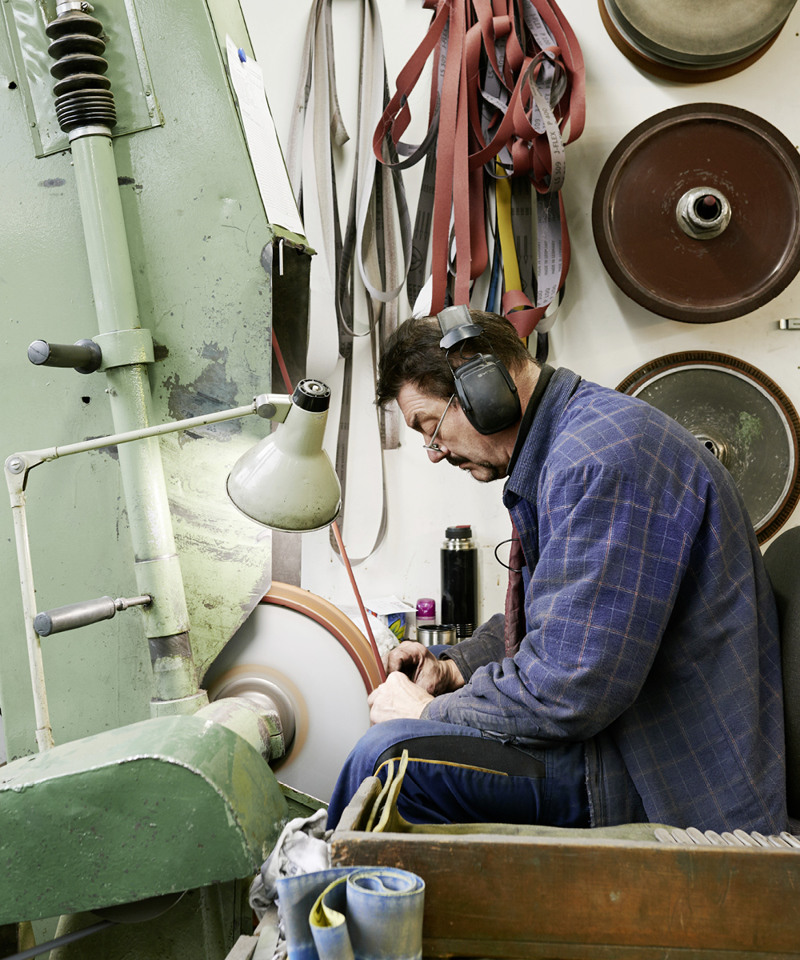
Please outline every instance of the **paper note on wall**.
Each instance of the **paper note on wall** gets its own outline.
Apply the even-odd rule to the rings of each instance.
[[[226,47],[229,71],[237,99],[247,142],[258,186],[269,222],[304,237],[304,228],[289,180],[283,156],[266,96],[261,69],[255,60],[240,53],[232,39],[226,36]]]

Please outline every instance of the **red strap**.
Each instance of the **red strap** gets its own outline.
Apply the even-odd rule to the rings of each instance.
[[[432,313],[442,309],[449,295],[453,303],[469,304],[471,283],[486,270],[488,255],[484,186],[486,171],[499,156],[509,176],[526,177],[540,193],[559,192],[564,167],[561,153],[553,155],[553,137],[560,152],[562,142],[575,140],[583,130],[585,115],[584,67],[580,47],[569,25],[554,0],[425,0],[423,7],[434,10],[426,35],[397,77],[396,88],[372,137],[374,154],[384,163],[390,162],[387,138],[404,160],[394,165],[406,166],[418,161],[435,141],[436,165],[431,233]],[[427,61],[433,57],[428,133],[419,148],[401,143],[411,119],[409,99]],[[507,291],[509,306],[506,314],[521,313],[514,325],[532,329],[548,307],[520,302],[521,291]],[[535,82],[551,73],[566,89],[543,122],[538,119],[549,107]],[[496,74],[498,94],[491,99],[482,93],[486,71]],[[568,239],[562,206],[563,280],[568,262]]]
[[[377,158],[385,163],[389,162],[389,154],[384,154],[384,141],[389,135],[395,148],[402,154],[406,152],[402,148],[400,139],[407,128],[411,118],[408,100],[430,56],[437,48],[445,26],[448,22],[450,5],[448,0],[439,0],[436,10],[428,30],[422,41],[398,75],[396,82],[396,90],[386,107],[373,135],[373,150]],[[423,6],[430,6],[426,1]]]

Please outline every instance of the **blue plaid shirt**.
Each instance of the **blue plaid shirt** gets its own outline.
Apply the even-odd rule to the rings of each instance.
[[[583,380],[561,367],[548,384],[505,487],[503,499],[520,534],[526,560],[525,638],[513,659],[504,656],[501,617],[496,617],[448,652],[469,680],[462,689],[436,698],[423,713],[426,718],[473,726],[511,740],[580,741],[586,744],[587,778],[594,826],[640,819],[699,829],[779,831],[787,828],[782,690],[775,604],[752,527],[730,473],[677,422],[643,401]]]

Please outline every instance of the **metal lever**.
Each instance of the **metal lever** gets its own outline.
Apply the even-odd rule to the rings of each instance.
[[[98,370],[102,362],[102,352],[100,347],[93,341],[89,339],[82,339],[71,345],[61,344],[51,344],[43,340],[37,340],[31,343],[27,352],[29,360],[36,365],[40,365],[60,367],[70,367],[83,374],[89,374]]]
[[[113,599],[107,596],[92,600],[82,601],[37,614],[34,620],[34,628],[37,634],[42,637],[113,618],[117,611],[124,610],[131,606],[146,605],[152,602],[152,597],[148,595],[136,596],[138,597]]]

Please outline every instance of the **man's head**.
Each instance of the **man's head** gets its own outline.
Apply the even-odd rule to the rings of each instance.
[[[436,317],[413,318],[403,323],[389,339],[380,362],[377,398],[379,406],[396,399],[408,425],[422,434],[425,439],[429,457],[435,462],[445,459],[451,464],[469,471],[477,480],[488,481],[505,475],[518,427],[518,421],[506,429],[487,435],[480,434],[465,415],[456,397],[453,370],[480,353],[491,353],[505,366],[514,380],[524,406],[538,375],[538,367],[512,325],[504,318],[494,314],[472,310],[471,320],[483,328],[483,334],[462,342],[448,352],[438,346],[443,335]],[[428,446],[435,432],[436,444]]]
[[[476,354],[490,352],[499,359],[513,376],[519,368],[535,363],[511,323],[500,315],[471,309],[470,318],[484,329],[483,335],[466,341],[448,354],[439,345],[442,335],[438,320],[434,317],[412,318],[401,324],[387,342],[380,362],[376,401],[381,407],[397,398],[403,384],[410,383],[431,396],[447,400],[453,392],[453,377],[452,368],[456,368]]]

